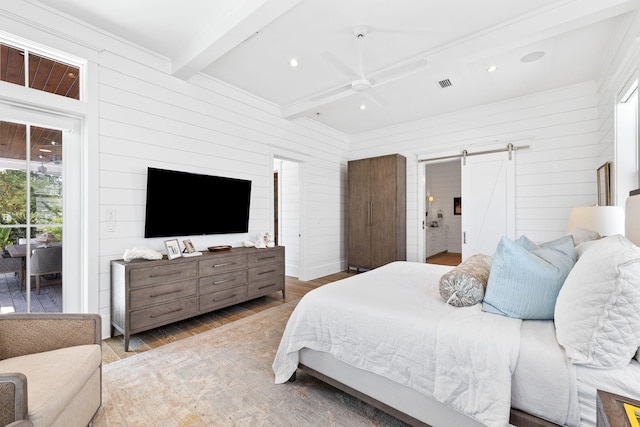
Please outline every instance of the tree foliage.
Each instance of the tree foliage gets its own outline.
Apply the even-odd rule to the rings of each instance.
[[[31,192],[30,197],[30,221],[31,225],[44,224],[62,224],[62,176],[37,173],[32,173],[30,177]],[[25,171],[19,170],[7,169],[0,171],[0,225],[27,225],[27,185],[27,176]],[[16,243],[20,237],[25,237],[25,227],[10,228],[8,241]],[[38,232],[46,231],[52,234],[60,241],[61,237],[62,227],[39,227]]]

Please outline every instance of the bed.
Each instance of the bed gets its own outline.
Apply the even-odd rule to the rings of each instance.
[[[295,379],[296,370],[301,369],[413,425],[518,426],[596,426],[596,388],[640,399],[640,354],[635,353],[640,345],[640,249],[622,235],[588,241],[576,247],[575,259],[553,295],[552,319],[542,320],[497,314],[486,301],[461,307],[448,304],[441,292],[441,278],[455,271],[454,267],[398,261],[318,288],[303,297],[289,319],[273,364],[276,384]],[[637,218],[640,211],[640,195],[627,201],[627,218]],[[516,249],[530,256],[542,247],[557,252],[557,246],[538,246],[524,239],[527,250]],[[495,280],[488,283],[484,297],[488,302],[491,289],[496,289]],[[494,256],[491,275],[497,270],[500,245]]]

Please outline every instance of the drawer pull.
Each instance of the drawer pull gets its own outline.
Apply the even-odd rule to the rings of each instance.
[[[215,281],[214,280],[213,285],[217,285],[225,283],[231,281],[228,279],[226,280]]]
[[[182,273],[180,272],[170,272],[172,273],[154,274],[149,275],[150,278],[165,277],[170,276],[179,275]]]
[[[179,308],[174,310],[173,310],[163,313],[162,313],[158,315],[151,315],[150,318],[154,318],[162,316],[169,314],[175,313],[183,310],[183,308]]]
[[[275,257],[277,256],[274,255],[270,256],[258,257],[259,262],[260,261],[270,259],[277,258]]]
[[[261,286],[257,289],[261,290],[267,288],[274,287],[272,286],[276,285],[275,283],[271,283],[271,284]]]
[[[159,296],[164,296],[180,292],[180,290],[173,290],[171,291],[162,292],[160,293],[156,294],[152,294],[151,293],[150,298],[161,297]]]
[[[268,270],[270,271],[259,272],[258,275],[260,275],[272,273],[276,271],[277,270]]]
[[[216,299],[215,298],[211,301],[213,302],[217,302],[222,301],[236,297],[236,294],[232,294],[232,295],[222,298]]]
[[[212,268],[217,268],[238,264],[234,262],[227,262],[229,263],[216,264],[212,265]]]

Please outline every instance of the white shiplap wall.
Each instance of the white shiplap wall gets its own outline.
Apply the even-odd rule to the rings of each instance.
[[[529,235],[533,240],[549,240],[564,233],[570,207],[592,204],[595,198],[595,172],[598,160],[597,133],[597,94],[595,81],[585,83],[431,118],[352,137],[350,159],[397,152],[407,156],[407,259],[413,261],[418,260],[422,242],[421,217],[419,197],[418,158],[448,154],[464,150],[479,151],[485,146],[504,145],[511,141],[515,145],[529,145],[531,149],[519,151],[516,156],[516,233]]]
[[[599,153],[598,166],[608,161],[612,161],[612,193],[616,195],[616,150],[615,146],[616,136],[615,128],[616,124],[616,105],[631,82],[640,78],[640,40],[636,39],[640,31],[640,15],[632,15],[625,18],[621,23],[617,37],[612,41],[609,50],[609,56],[603,59],[603,73],[608,77],[600,82],[598,90],[599,94],[598,109],[598,131]],[[615,200],[616,205],[624,206],[626,198],[622,196]]]
[[[273,153],[284,153],[301,161],[306,209],[302,226],[305,265],[299,276],[305,280],[339,271],[344,268],[344,233],[345,175],[348,146],[348,136],[306,119],[291,122],[281,119],[278,109],[272,105],[218,81],[198,75],[185,82],[170,75],[171,64],[163,58],[37,3],[18,1],[0,4],[0,24],[3,31],[89,60],[92,72],[87,81],[88,85],[86,126],[87,146],[86,156],[92,168],[89,174],[96,179],[85,182],[85,191],[98,196],[88,210],[91,214],[86,238],[90,246],[97,248],[88,261],[97,267],[88,269],[87,282],[93,293],[99,287],[95,304],[103,318],[103,332],[108,334],[110,318],[110,260],[121,258],[127,248],[144,245],[157,250],[164,250],[163,239],[143,239],[146,171],[149,166],[249,179],[253,180],[249,234],[191,238],[199,250],[215,244],[239,244],[245,240],[255,240],[259,231],[272,230],[273,188]],[[169,196],[167,202],[178,220],[188,221],[190,216],[207,214],[191,211],[188,206],[172,206]],[[212,208],[224,208],[224,197],[203,191],[203,197],[210,199]],[[115,231],[106,231],[106,209],[114,209],[116,213]]]
[[[148,166],[253,180],[249,232],[241,235],[196,236],[191,238],[198,249],[221,244],[240,245],[243,240],[255,240],[259,232],[273,229],[272,219],[273,193],[273,147],[305,152],[308,204],[307,221],[309,234],[320,236],[309,249],[307,269],[300,274],[308,279],[342,269],[343,241],[341,213],[344,189],[341,177],[347,148],[346,137],[305,120],[294,123],[278,119],[273,107],[214,80],[200,76],[185,82],[131,61],[112,52],[102,52],[100,58],[100,210],[115,209],[117,220],[115,233],[102,229],[100,251],[103,260],[101,272],[101,308],[107,311],[109,291],[109,261],[121,257],[124,249],[139,245],[146,245],[158,250],[163,250],[163,239],[143,239],[146,172]],[[177,220],[188,221],[191,215],[206,215],[206,212],[191,212],[187,206],[172,206],[169,194],[168,206],[175,210]],[[212,209],[224,209],[224,195],[209,193],[204,188],[202,197],[210,199]]]

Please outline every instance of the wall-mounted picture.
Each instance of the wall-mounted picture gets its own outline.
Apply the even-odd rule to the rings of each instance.
[[[454,197],[453,211],[454,215],[461,215],[462,211],[461,197]]]
[[[597,170],[597,180],[598,202],[598,206],[611,206],[610,177],[610,162],[606,162],[601,166]]]
[[[171,260],[182,256],[179,243],[177,239],[173,239],[171,240],[167,240],[164,242],[167,252],[168,259]]]

